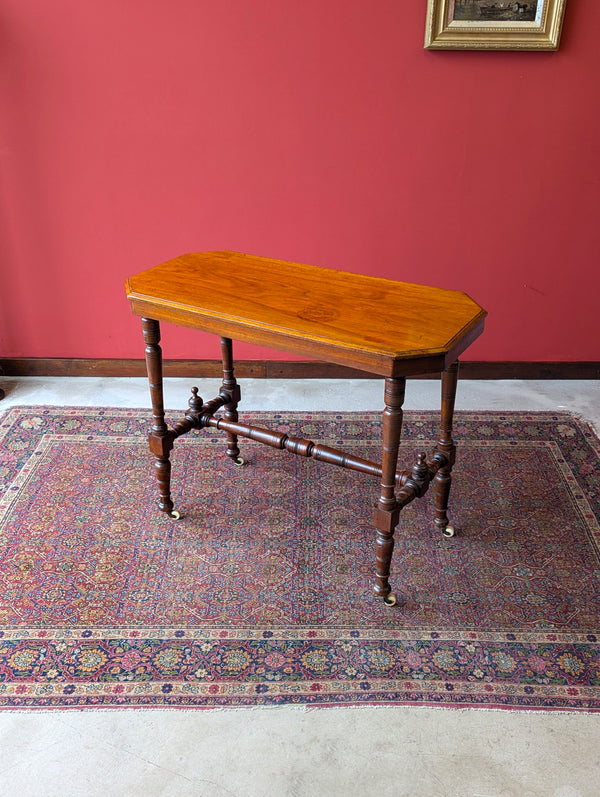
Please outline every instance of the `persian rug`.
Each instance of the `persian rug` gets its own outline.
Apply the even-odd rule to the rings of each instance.
[[[149,410],[19,407],[0,415],[0,708],[255,706],[271,704],[350,705],[431,705],[584,711],[600,710],[600,442],[590,427],[567,413],[457,412],[454,433],[459,447],[449,514],[458,534],[448,540],[434,530],[431,494],[405,507],[396,536],[391,583],[404,602],[390,609],[373,598],[374,538],[371,516],[379,480],[240,439],[246,466],[239,468],[226,457],[224,434],[208,429],[177,439],[172,457],[174,501],[185,517],[174,522],[157,509],[153,465],[146,445]],[[243,413],[241,418],[380,460],[380,413]],[[405,417],[401,467],[411,467],[417,451],[430,449],[437,437],[437,412],[409,412]]]

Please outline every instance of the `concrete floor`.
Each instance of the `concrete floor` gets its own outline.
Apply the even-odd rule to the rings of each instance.
[[[26,712],[0,712],[0,795],[27,797],[93,795],[196,795],[200,797],[316,797],[327,795],[395,797],[598,797],[600,793],[600,715],[417,708],[372,708],[312,709],[279,707],[273,708],[195,711],[133,710]],[[460,383],[457,409],[572,410],[600,427],[600,382],[473,381]],[[382,389],[380,381],[310,381],[246,380],[242,382],[243,409],[380,410]],[[97,405],[148,407],[147,384],[141,379],[1,378],[0,382],[8,395],[0,404],[0,412],[15,404]],[[406,409],[438,409],[439,385],[431,380],[408,382]],[[189,393],[190,380],[170,379],[166,385],[166,406],[185,407]],[[201,396],[216,395],[217,382],[199,382]]]

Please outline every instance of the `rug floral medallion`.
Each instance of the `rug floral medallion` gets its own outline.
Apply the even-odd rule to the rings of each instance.
[[[566,413],[456,413],[454,434],[458,447],[449,514],[458,533],[448,540],[434,530],[432,494],[404,508],[396,535],[391,581],[401,600],[393,609],[373,599],[374,535],[371,517],[379,480],[240,439],[246,466],[237,468],[226,456],[223,433],[205,429],[177,439],[172,456],[174,502],[184,517],[174,522],[157,509],[154,468],[146,443],[150,411],[94,408],[16,407],[0,415],[0,708],[257,706],[271,704],[352,705],[432,705],[580,711],[600,710],[600,443],[589,425]],[[241,418],[380,461],[381,420],[380,413],[243,413]],[[406,412],[400,465],[411,468],[417,451],[432,449],[438,434],[435,412]]]

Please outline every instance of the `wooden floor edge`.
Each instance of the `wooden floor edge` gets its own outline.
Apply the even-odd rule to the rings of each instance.
[[[6,376],[121,377],[142,377],[146,375],[144,359],[0,358],[0,374]],[[461,379],[512,380],[600,380],[600,362],[486,362],[467,361],[461,363]],[[381,378],[371,374],[349,368],[316,361],[240,360],[235,363],[235,375],[241,378],[312,379]],[[217,360],[164,360],[164,376],[171,377],[216,378],[221,376],[221,363]]]

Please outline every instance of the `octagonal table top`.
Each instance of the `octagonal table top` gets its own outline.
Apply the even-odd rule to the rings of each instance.
[[[482,333],[486,312],[472,298],[461,292],[227,251],[184,254],[129,278],[126,287],[132,311],[138,315],[189,327],[386,376],[399,377],[440,371],[456,359]]]

